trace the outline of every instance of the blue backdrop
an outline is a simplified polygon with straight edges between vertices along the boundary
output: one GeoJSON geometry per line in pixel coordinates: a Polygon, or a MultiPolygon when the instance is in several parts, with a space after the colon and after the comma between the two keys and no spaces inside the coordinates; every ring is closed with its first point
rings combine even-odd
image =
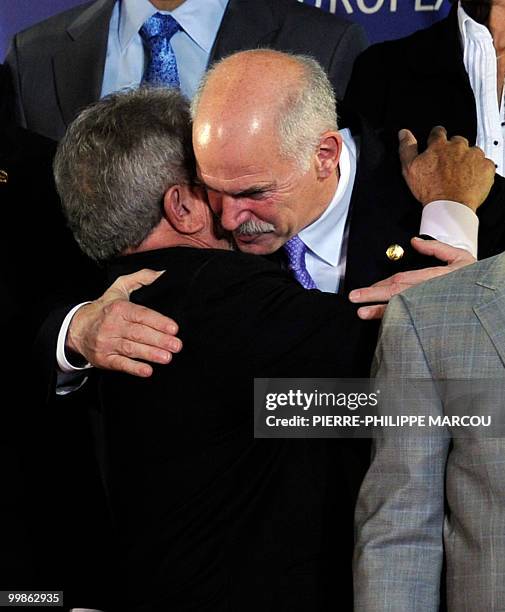
{"type": "MultiPolygon", "coordinates": [[[[366,28],[371,42],[401,37],[430,24],[446,15],[450,7],[449,0],[303,0],[307,3],[360,23],[366,28]]],[[[11,37],[14,33],[67,8],[83,3],[83,0],[0,0],[0,58],[4,57],[11,37]]]]}

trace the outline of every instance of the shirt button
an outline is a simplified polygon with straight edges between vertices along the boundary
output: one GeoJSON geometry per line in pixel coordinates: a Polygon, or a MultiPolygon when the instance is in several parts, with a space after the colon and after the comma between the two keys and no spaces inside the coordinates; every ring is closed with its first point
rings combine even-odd
{"type": "Polygon", "coordinates": [[[496,140],[492,143],[496,146],[499,144],[499,141],[496,140]]]}
{"type": "Polygon", "coordinates": [[[502,127],[505,126],[505,122],[502,122],[501,125],[502,127]]]}

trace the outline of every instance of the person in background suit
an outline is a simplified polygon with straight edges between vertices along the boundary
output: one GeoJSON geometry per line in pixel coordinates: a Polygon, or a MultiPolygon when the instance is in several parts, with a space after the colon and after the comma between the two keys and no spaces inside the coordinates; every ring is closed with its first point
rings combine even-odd
{"type": "Polygon", "coordinates": [[[384,127],[396,131],[401,128],[408,128],[418,134],[420,142],[424,143],[433,125],[443,125],[451,135],[458,134],[468,139],[471,144],[477,144],[496,165],[498,175],[505,176],[505,127],[503,97],[503,87],[505,78],[505,8],[502,2],[491,0],[465,0],[454,3],[448,17],[426,29],[416,32],[408,37],[375,45],[363,52],[355,64],[345,99],[347,104],[358,110],[376,127],[384,127]]]}
{"type": "Polygon", "coordinates": [[[351,564],[353,491],[347,480],[347,445],[337,440],[254,440],[251,379],[256,376],[363,376],[369,368],[366,346],[369,324],[356,317],[356,308],[341,296],[306,290],[274,263],[232,250],[229,237],[216,222],[200,187],[194,187],[195,174],[188,103],[176,89],[143,88],[109,96],[78,115],[61,142],[55,160],[55,175],[64,210],[79,245],[94,260],[108,264],[109,279],[146,268],[169,271],[150,286],[132,295],[133,300],[179,319],[185,348],[169,367],[156,367],[152,378],[142,379],[109,372],[98,373],[109,468],[107,480],[120,548],[119,581],[114,609],[147,612],[202,610],[327,611],[337,589],[342,610],[352,610],[351,564]]]}
{"type": "MultiPolygon", "coordinates": [[[[424,267],[433,261],[418,255],[439,254],[447,259],[459,259],[461,251],[416,240],[414,249],[409,248],[411,237],[419,232],[450,242],[454,216],[461,213],[472,225],[477,218],[467,206],[444,202],[427,203],[446,198],[468,204],[475,210],[487,194],[494,174],[494,166],[482,153],[457,140],[447,142],[443,130],[434,130],[429,150],[418,156],[413,134],[403,133],[401,144],[403,171],[414,197],[401,177],[397,156],[387,156],[382,143],[360,118],[351,118],[350,129],[337,130],[335,99],[322,69],[310,59],[270,50],[256,50],[237,53],[223,60],[208,72],[192,104],[194,123],[194,146],[200,178],[208,189],[211,208],[218,214],[225,229],[232,232],[239,248],[246,253],[269,254],[284,247],[292,265],[291,240],[303,242],[305,283],[327,291],[346,293],[382,281],[377,286],[351,293],[351,299],[358,302],[387,301],[392,293],[432,275],[449,271],[451,266],[407,273],[408,269],[424,267]]],[[[504,244],[503,226],[486,235],[486,242],[499,250],[504,244]]],[[[363,307],[361,316],[380,317],[384,305],[363,307]]],[[[457,242],[476,253],[476,247],[467,241],[475,227],[457,242]]],[[[496,208],[496,191],[489,207],[496,208]]]]}
{"type": "Polygon", "coordinates": [[[309,53],[319,60],[328,71],[338,97],[343,97],[355,57],[366,47],[366,38],[362,27],[292,0],[205,0],[98,0],[73,8],[32,27],[14,37],[7,59],[14,78],[17,116],[21,125],[58,141],[70,122],[82,108],[110,92],[126,87],[138,86],[145,76],[144,69],[151,56],[149,37],[142,28],[157,11],[166,11],[170,15],[166,33],[170,53],[175,57],[179,83],[184,94],[191,98],[201,77],[210,63],[238,50],[266,46],[288,51],[309,53]]]}
{"type": "Polygon", "coordinates": [[[388,395],[387,414],[425,415],[427,425],[429,417],[478,415],[492,418],[490,427],[440,429],[427,427],[414,433],[384,431],[376,438],[372,464],[361,489],[356,512],[357,541],[355,555],[355,609],[361,612],[438,612],[441,601],[440,584],[445,576],[442,600],[446,595],[448,612],[502,611],[505,598],[505,544],[503,536],[505,523],[504,470],[505,453],[503,407],[505,300],[505,258],[502,254],[414,288],[393,299],[386,312],[377,350],[375,368],[378,388],[395,384],[396,391],[388,395]],[[457,398],[456,403],[450,401],[451,395],[457,398]]]}

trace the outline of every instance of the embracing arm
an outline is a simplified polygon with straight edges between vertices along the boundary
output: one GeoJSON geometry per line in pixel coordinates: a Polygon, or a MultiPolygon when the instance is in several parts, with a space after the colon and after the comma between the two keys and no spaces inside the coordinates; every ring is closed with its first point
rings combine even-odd
{"type": "Polygon", "coordinates": [[[440,259],[445,265],[403,272],[382,280],[369,287],[353,291],[349,298],[355,303],[383,302],[360,308],[358,315],[365,319],[382,318],[389,298],[410,287],[434,277],[446,274],[461,267],[475,262],[478,221],[475,213],[486,199],[492,189],[495,173],[494,165],[478,147],[471,147],[465,138],[455,136],[448,141],[446,130],[438,126],[432,129],[428,141],[428,149],[419,154],[417,141],[410,131],[401,129],[399,150],[403,176],[412,194],[423,207],[423,219],[420,230],[430,234],[437,242],[424,242],[418,239],[413,241],[413,247],[422,254],[440,259]]]}

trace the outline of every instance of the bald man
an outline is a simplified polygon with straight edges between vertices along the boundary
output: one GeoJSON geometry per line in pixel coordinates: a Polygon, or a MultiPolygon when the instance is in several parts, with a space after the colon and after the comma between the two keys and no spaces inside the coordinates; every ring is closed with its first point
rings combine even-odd
{"type": "MultiPolygon", "coordinates": [[[[208,189],[210,204],[243,252],[266,255],[285,248],[286,262],[303,285],[331,292],[350,292],[352,301],[383,302],[406,286],[453,269],[472,260],[464,251],[434,241],[410,240],[417,234],[426,234],[476,253],[477,218],[475,212],[488,194],[493,181],[494,167],[478,148],[469,148],[466,140],[455,138],[448,142],[442,127],[433,130],[428,151],[417,156],[415,137],[405,130],[401,135],[401,154],[404,174],[411,192],[402,178],[396,152],[388,155],[383,145],[358,117],[351,117],[348,129],[338,130],[334,96],[325,73],[313,59],[266,50],[239,52],[217,64],[206,76],[191,106],[194,120],[193,141],[200,179],[208,189]],[[406,270],[424,268],[432,262],[430,254],[450,264],[421,272],[406,270]],[[382,280],[380,285],[356,291],[382,280]]],[[[381,316],[385,305],[361,307],[360,313],[365,319],[381,316]]],[[[504,247],[489,237],[485,242],[497,251],[504,247]]]]}

